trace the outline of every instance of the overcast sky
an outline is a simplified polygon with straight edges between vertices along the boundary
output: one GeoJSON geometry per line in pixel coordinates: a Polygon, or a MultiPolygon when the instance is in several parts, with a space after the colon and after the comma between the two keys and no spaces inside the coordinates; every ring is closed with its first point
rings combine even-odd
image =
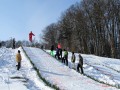
{"type": "Polygon", "coordinates": [[[80,0],[0,0],[0,40],[7,40],[11,38],[16,38],[16,40],[28,40],[28,34],[31,30],[36,35],[35,38],[37,39],[39,38],[39,34],[41,34],[41,32],[46,26],[50,24],[58,21],[61,14],[63,12],[73,4],[77,3],[75,2],[80,2],[80,0]]]}

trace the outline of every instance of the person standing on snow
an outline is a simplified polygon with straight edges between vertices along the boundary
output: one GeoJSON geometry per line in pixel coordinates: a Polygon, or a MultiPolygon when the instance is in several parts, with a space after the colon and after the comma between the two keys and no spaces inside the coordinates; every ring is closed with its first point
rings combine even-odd
{"type": "Polygon", "coordinates": [[[59,53],[60,55],[59,56],[61,60],[62,58],[62,49],[59,49],[59,53]]]}
{"type": "Polygon", "coordinates": [[[15,65],[17,66],[17,70],[19,70],[21,67],[21,62],[22,58],[20,52],[20,50],[18,50],[18,53],[16,55],[16,60],[18,64],[19,65],[15,65]]]}
{"type": "Polygon", "coordinates": [[[62,59],[62,63],[66,63],[67,67],[68,65],[68,51],[64,49],[64,57],[62,59]]]}
{"type": "Polygon", "coordinates": [[[62,50],[61,45],[62,44],[58,43],[58,49],[59,55],[59,59],[62,59],[62,50]]]}
{"type": "Polygon", "coordinates": [[[2,45],[0,41],[0,49],[2,45]]]}
{"type": "Polygon", "coordinates": [[[52,44],[51,49],[50,55],[53,56],[54,56],[53,49],[54,51],[54,44],[53,46],[52,44]]]}
{"type": "Polygon", "coordinates": [[[32,42],[32,36],[36,36],[32,33],[32,30],[29,34],[29,41],[32,42]]]}
{"type": "Polygon", "coordinates": [[[83,69],[83,58],[80,54],[80,52],[78,56],[79,56],[79,62],[77,66],[77,71],[80,72],[79,68],[81,68],[81,74],[84,74],[83,69]]]}
{"type": "Polygon", "coordinates": [[[11,43],[13,43],[13,47],[11,48],[15,49],[15,38],[13,38],[13,42],[11,43]]]}
{"type": "Polygon", "coordinates": [[[75,68],[75,62],[76,58],[74,52],[72,52],[71,63],[72,61],[73,65],[72,68],[75,68]]]}
{"type": "Polygon", "coordinates": [[[55,58],[60,59],[59,55],[59,51],[58,47],[56,47],[56,51],[55,58]]]}

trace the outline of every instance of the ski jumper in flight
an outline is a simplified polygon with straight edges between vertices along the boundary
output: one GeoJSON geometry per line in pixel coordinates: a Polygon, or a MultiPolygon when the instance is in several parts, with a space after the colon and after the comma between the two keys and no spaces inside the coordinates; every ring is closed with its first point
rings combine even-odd
{"type": "Polygon", "coordinates": [[[32,30],[29,34],[29,41],[32,42],[32,36],[36,36],[32,33],[32,30]]]}

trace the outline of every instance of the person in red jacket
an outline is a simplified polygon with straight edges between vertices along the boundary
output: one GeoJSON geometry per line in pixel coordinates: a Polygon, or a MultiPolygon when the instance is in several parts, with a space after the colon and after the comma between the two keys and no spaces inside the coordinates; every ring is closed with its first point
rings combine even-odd
{"type": "Polygon", "coordinates": [[[36,36],[32,33],[32,30],[29,34],[29,41],[32,42],[32,36],[36,36]]]}
{"type": "Polygon", "coordinates": [[[58,47],[57,45],[59,54],[59,59],[62,59],[62,48],[60,43],[58,43],[58,47]]]}

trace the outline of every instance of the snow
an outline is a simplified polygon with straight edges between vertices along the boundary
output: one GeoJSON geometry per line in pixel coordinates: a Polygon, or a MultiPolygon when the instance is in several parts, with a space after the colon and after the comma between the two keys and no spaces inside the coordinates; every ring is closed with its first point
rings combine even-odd
{"type": "Polygon", "coordinates": [[[36,72],[30,62],[29,59],[30,58],[39,71],[42,77],[46,79],[47,81],[53,85],[55,85],[62,90],[118,90],[118,88],[115,88],[120,86],[120,60],[118,59],[108,58],[91,55],[82,54],[84,61],[84,71],[85,75],[82,75],[75,70],[78,62],[78,55],[79,54],[75,53],[76,57],[76,60],[74,69],[70,69],[74,66],[73,65],[71,62],[71,55],[72,55],[69,51],[69,65],[67,66],[57,60],[53,57],[52,57],[48,54],[46,52],[50,52],[50,50],[43,51],[43,50],[36,48],[28,47],[24,47],[24,49],[28,57],[25,54],[21,47],[17,49],[14,49],[2,47],[1,49],[0,47],[0,89],[3,90],[52,90],[54,89],[50,87],[45,84],[38,76],[36,72]],[[19,71],[17,70],[16,69],[16,64],[15,56],[18,50],[22,51],[21,52],[22,58],[22,65],[19,71]],[[105,83],[109,84],[110,85],[102,84],[105,83]],[[99,83],[98,81],[102,82],[104,83],[99,83]],[[117,87],[112,87],[112,86],[116,86],[117,87]]]}
{"type": "Polygon", "coordinates": [[[4,48],[0,48],[0,89],[3,90],[52,90],[51,88],[45,85],[43,81],[41,81],[37,75],[35,70],[33,68],[28,59],[23,52],[21,48],[16,49],[14,50],[10,48],[10,49],[3,47],[4,48]],[[17,52],[17,50],[20,50],[21,51],[22,59],[22,65],[19,71],[17,71],[16,66],[17,62],[16,64],[15,56],[17,52]]]}
{"type": "MultiPolygon", "coordinates": [[[[39,49],[35,48],[30,48],[24,47],[25,50],[27,54],[38,69],[42,76],[44,78],[49,82],[54,85],[55,85],[61,89],[68,90],[117,90],[117,88],[103,84],[102,84],[91,79],[83,75],[82,75],[75,70],[71,69],[72,65],[70,60],[71,56],[70,52],[69,55],[69,67],[61,63],[54,58],[47,54],[43,51],[39,49]]],[[[115,71],[112,69],[105,67],[102,68],[102,62],[98,61],[100,62],[100,65],[94,65],[94,63],[92,67],[93,60],[92,63],[88,63],[91,65],[84,64],[84,69],[85,75],[90,76],[90,77],[111,85],[118,85],[119,81],[119,75],[120,77],[119,73],[115,71]],[[114,73],[118,74],[116,77],[118,78],[111,78],[110,76],[108,75],[112,73],[105,70],[109,70],[109,69],[114,73]]],[[[87,55],[82,55],[84,59],[87,59],[87,55]]],[[[78,65],[77,64],[78,60],[77,59],[75,65],[78,65]]],[[[90,56],[88,59],[91,58],[90,56]]],[[[95,56],[91,57],[94,58],[94,57],[95,56]]],[[[76,66],[74,68],[76,69],[76,66]]],[[[49,52],[51,51],[46,51],[49,52]]],[[[77,57],[77,54],[76,55],[77,57]]],[[[99,56],[98,58],[99,59],[99,56]]],[[[87,63],[87,60],[86,61],[87,63]]]]}
{"type": "MultiPolygon", "coordinates": [[[[95,55],[91,55],[81,54],[84,60],[84,66],[83,64],[85,75],[100,82],[102,82],[113,86],[118,87],[120,88],[120,59],[109,58],[96,56],[95,55]]],[[[69,62],[69,67],[72,67],[71,64],[72,66],[71,61],[71,57],[72,55],[70,51],[69,54],[68,58],[69,62]]],[[[78,61],[78,53],[75,53],[76,57],[75,68],[76,69],[78,61]]],[[[45,50],[49,53],[50,53],[50,50],[45,50]]],[[[54,53],[55,55],[55,52],[54,53]]]]}

